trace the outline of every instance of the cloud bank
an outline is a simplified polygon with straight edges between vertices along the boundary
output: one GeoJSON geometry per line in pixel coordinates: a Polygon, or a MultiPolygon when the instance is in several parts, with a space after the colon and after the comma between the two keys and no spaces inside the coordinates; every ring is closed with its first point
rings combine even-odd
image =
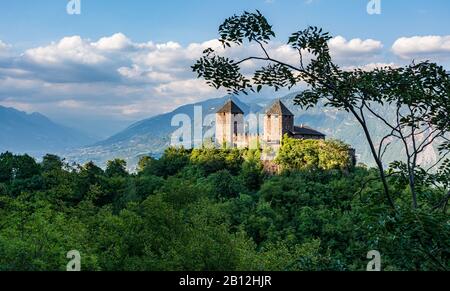
{"type": "MultiPolygon", "coordinates": [[[[0,104],[11,106],[30,111],[38,111],[49,114],[53,112],[77,114],[104,115],[114,119],[127,118],[134,120],[168,111],[183,104],[224,95],[225,91],[217,91],[207,86],[204,81],[197,79],[190,67],[202,54],[204,49],[211,47],[223,54],[222,48],[218,40],[212,40],[184,45],[173,41],[165,43],[143,42],[135,42],[121,32],[95,40],[86,39],[80,36],[69,36],[42,46],[30,48],[21,52],[15,50],[14,45],[8,44],[0,40],[0,104]]],[[[430,57],[438,61],[447,58],[450,54],[450,36],[420,36],[398,39],[391,48],[393,60],[386,60],[384,46],[380,41],[371,39],[347,39],[342,36],[337,36],[328,42],[333,58],[342,66],[348,68],[361,67],[367,69],[385,65],[396,66],[398,62],[417,57],[430,57]]],[[[269,43],[269,52],[274,57],[294,64],[298,63],[298,54],[287,45],[279,43],[269,43]]],[[[225,54],[238,60],[250,55],[262,55],[257,46],[234,47],[225,54]]],[[[250,61],[243,70],[251,70],[262,64],[250,61]]]]}
{"type": "Polygon", "coordinates": [[[450,55],[450,35],[446,36],[436,36],[433,35],[429,36],[423,36],[403,37],[396,40],[392,47],[392,51],[398,56],[404,59],[419,58],[448,58],[450,55]]]}

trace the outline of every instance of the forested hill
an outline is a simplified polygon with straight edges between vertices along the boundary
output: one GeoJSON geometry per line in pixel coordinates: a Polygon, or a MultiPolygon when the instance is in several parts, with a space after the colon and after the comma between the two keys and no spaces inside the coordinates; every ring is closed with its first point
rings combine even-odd
{"type": "Polygon", "coordinates": [[[39,163],[28,156],[0,154],[0,271],[38,271],[65,270],[68,262],[66,255],[71,250],[78,250],[82,257],[82,270],[129,271],[364,271],[368,263],[367,253],[374,249],[382,254],[382,271],[450,270],[450,230],[448,207],[441,203],[448,192],[434,187],[420,187],[418,209],[412,210],[407,180],[390,175],[388,182],[393,192],[396,209],[394,213],[383,196],[377,170],[348,166],[344,148],[336,152],[332,142],[324,148],[322,142],[302,141],[295,140],[296,146],[287,143],[280,163],[291,171],[269,177],[263,172],[259,151],[206,149],[193,151],[170,149],[159,159],[142,158],[138,172],[130,174],[122,160],[110,161],[104,171],[92,162],[78,168],[65,164],[57,157],[48,155],[39,163]]]}

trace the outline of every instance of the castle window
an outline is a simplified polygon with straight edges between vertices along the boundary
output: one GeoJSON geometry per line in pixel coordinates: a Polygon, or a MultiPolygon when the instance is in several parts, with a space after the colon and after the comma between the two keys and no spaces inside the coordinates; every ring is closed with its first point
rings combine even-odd
{"type": "Polygon", "coordinates": [[[234,135],[237,135],[238,133],[238,123],[236,120],[234,123],[234,135]]]}

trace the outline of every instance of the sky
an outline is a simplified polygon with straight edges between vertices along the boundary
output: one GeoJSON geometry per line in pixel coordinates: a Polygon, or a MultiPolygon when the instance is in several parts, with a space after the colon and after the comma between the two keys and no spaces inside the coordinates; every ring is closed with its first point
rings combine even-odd
{"type": "MultiPolygon", "coordinates": [[[[402,66],[414,60],[427,59],[438,62],[450,69],[450,0],[381,0],[381,14],[369,14],[366,7],[371,0],[207,0],[132,0],[128,1],[110,0],[81,0],[81,14],[69,15],[66,10],[68,0],[5,0],[0,2],[0,105],[11,107],[28,112],[40,112],[54,120],[100,137],[106,137],[133,122],[172,110],[181,105],[224,95],[225,91],[217,91],[207,86],[191,72],[190,67],[207,47],[219,48],[216,40],[218,27],[227,17],[247,11],[260,10],[273,26],[278,37],[268,45],[272,54],[287,61],[295,58],[285,42],[291,33],[311,25],[322,27],[335,37],[329,43],[333,58],[337,63],[346,68],[364,67],[368,69],[381,65],[402,66]]],[[[238,59],[258,52],[255,47],[245,46],[223,53],[238,59]]]]}

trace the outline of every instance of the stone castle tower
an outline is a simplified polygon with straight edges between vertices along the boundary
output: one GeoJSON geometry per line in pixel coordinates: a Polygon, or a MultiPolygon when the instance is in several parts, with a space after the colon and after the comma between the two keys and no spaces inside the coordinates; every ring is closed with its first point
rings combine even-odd
{"type": "Polygon", "coordinates": [[[225,144],[228,145],[237,146],[237,142],[236,137],[244,133],[244,112],[230,99],[221,109],[216,112],[216,144],[221,146],[225,144]]]}
{"type": "Polygon", "coordinates": [[[279,100],[278,100],[272,104],[272,106],[265,112],[264,119],[264,141],[270,144],[280,144],[284,135],[294,132],[294,114],[279,100]]]}
{"type": "Polygon", "coordinates": [[[252,134],[245,132],[244,112],[234,101],[230,100],[216,112],[216,145],[221,146],[245,148],[255,144],[263,144],[272,148],[276,151],[280,148],[284,134],[297,139],[325,139],[325,135],[311,128],[304,126],[294,126],[294,114],[279,100],[275,101],[264,113],[264,118],[263,123],[264,129],[263,134],[258,133],[252,134]]]}
{"type": "MultiPolygon", "coordinates": [[[[216,112],[216,123],[215,142],[218,147],[246,148],[262,150],[261,158],[265,170],[270,173],[275,173],[280,170],[280,166],[273,162],[281,147],[283,138],[286,135],[295,139],[310,140],[325,140],[325,135],[316,130],[304,125],[296,126],[294,123],[295,115],[279,100],[273,102],[264,112],[263,118],[255,118],[256,128],[260,128],[259,124],[263,123],[263,133],[258,129],[256,133],[250,133],[250,125],[246,127],[244,112],[233,100],[229,100],[225,105],[216,112]]],[[[350,149],[350,155],[354,164],[356,165],[356,153],[354,149],[350,149]]]]}

